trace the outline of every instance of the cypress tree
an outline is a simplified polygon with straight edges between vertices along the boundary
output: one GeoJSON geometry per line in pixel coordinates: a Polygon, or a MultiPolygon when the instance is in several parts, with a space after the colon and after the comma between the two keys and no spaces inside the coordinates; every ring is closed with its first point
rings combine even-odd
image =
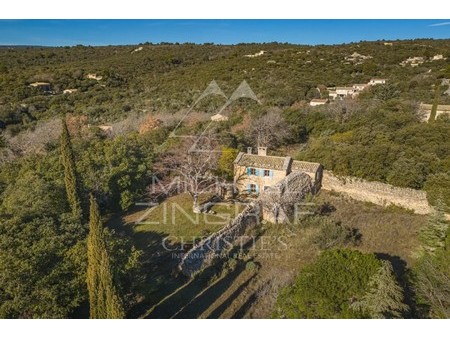
{"type": "Polygon", "coordinates": [[[436,119],[437,108],[438,106],[440,94],[440,88],[441,84],[439,81],[435,83],[435,96],[433,102],[431,111],[430,116],[428,122],[434,122],[436,119]]]}
{"type": "Polygon", "coordinates": [[[87,241],[87,254],[88,258],[87,277],[87,285],[89,294],[90,310],[90,318],[94,319],[109,318],[123,318],[125,315],[121,299],[114,284],[113,275],[106,246],[105,237],[99,211],[98,205],[91,193],[90,200],[90,210],[89,233],[87,241]]]}
{"type": "Polygon", "coordinates": [[[403,303],[403,288],[398,284],[394,275],[391,263],[387,261],[383,261],[381,266],[377,272],[370,279],[369,284],[370,288],[368,292],[363,296],[361,300],[356,302],[351,305],[352,308],[367,314],[372,318],[376,319],[391,318],[401,318],[403,313],[409,309],[407,305],[403,303]]]}
{"type": "Polygon", "coordinates": [[[431,215],[427,226],[421,230],[420,237],[423,243],[422,247],[425,252],[432,253],[439,249],[442,249],[446,247],[446,242],[449,239],[446,239],[449,228],[449,223],[445,216],[445,206],[441,200],[437,200],[435,210],[431,215]]]}
{"type": "Polygon", "coordinates": [[[70,137],[69,132],[65,121],[63,118],[62,122],[61,147],[61,158],[64,169],[64,178],[66,190],[67,198],[73,215],[75,219],[81,220],[82,214],[77,181],[77,176],[75,167],[75,163],[70,137]]]}

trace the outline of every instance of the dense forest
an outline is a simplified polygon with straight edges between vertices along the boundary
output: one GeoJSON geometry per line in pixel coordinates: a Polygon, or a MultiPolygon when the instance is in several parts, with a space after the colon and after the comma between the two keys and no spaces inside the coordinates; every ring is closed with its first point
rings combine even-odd
{"type": "MultiPolygon", "coordinates": [[[[450,104],[447,85],[441,80],[450,78],[450,40],[385,41],[366,42],[329,46],[302,46],[276,43],[235,45],[151,44],[100,47],[82,46],[53,48],[39,47],[0,47],[0,318],[88,317],[89,287],[86,283],[86,270],[95,276],[93,260],[111,262],[108,273],[102,276],[112,292],[104,297],[122,297],[112,309],[113,317],[123,317],[138,302],[136,290],[146,282],[143,264],[146,253],[139,249],[127,233],[107,224],[111,215],[124,212],[147,196],[147,191],[162,153],[177,146],[175,141],[165,142],[176,126],[188,134],[203,130],[211,114],[216,112],[226,100],[222,97],[209,98],[195,107],[194,117],[178,125],[181,116],[195,101],[213,79],[228,97],[245,79],[261,103],[241,99],[228,108],[230,119],[214,127],[217,134],[224,137],[221,146],[231,149],[232,157],[223,159],[217,172],[225,181],[230,179],[232,158],[236,152],[255,145],[258,129],[271,116],[269,154],[288,153],[299,160],[316,161],[339,175],[348,175],[426,191],[430,203],[442,213],[450,211],[450,120],[444,116],[425,124],[418,108],[420,102],[450,104]],[[367,82],[372,78],[386,78],[388,83],[365,90],[358,97],[316,107],[307,105],[312,98],[326,97],[326,88],[367,82]],[[410,57],[424,57],[426,61],[416,67],[399,65],[410,57]],[[86,252],[85,245],[99,245],[99,259],[86,252]],[[347,60],[354,52],[371,57],[357,62],[347,60]],[[444,59],[432,60],[433,55],[443,55],[444,59]],[[262,56],[246,57],[264,50],[262,56]],[[113,126],[107,133],[101,126],[113,126]],[[103,221],[106,231],[98,231],[103,221]],[[45,86],[31,86],[40,82],[45,86]]],[[[424,285],[432,267],[443,272],[433,280],[442,296],[433,296],[433,290],[418,289],[414,301],[421,317],[448,317],[448,289],[443,281],[448,274],[449,227],[441,218],[431,220],[422,245],[434,248],[423,254],[409,277],[411,286],[417,279],[424,285]]],[[[346,304],[334,313],[333,295],[324,295],[324,308],[309,311],[300,296],[314,281],[300,276],[293,287],[284,289],[279,296],[277,317],[372,317],[369,307],[359,311],[346,304]],[[294,307],[287,297],[298,301],[294,307]]],[[[317,263],[306,268],[312,273],[328,273],[327,268],[355,256],[355,267],[366,284],[375,273],[390,270],[373,257],[338,251],[333,254],[324,254],[317,263]]],[[[401,304],[386,316],[401,317],[409,311],[401,304]]],[[[370,289],[356,284],[353,289],[370,297],[370,289]]],[[[323,280],[325,289],[335,282],[323,280]]],[[[100,311],[103,319],[112,314],[100,311]]],[[[336,298],[348,297],[344,291],[336,298]]]]}

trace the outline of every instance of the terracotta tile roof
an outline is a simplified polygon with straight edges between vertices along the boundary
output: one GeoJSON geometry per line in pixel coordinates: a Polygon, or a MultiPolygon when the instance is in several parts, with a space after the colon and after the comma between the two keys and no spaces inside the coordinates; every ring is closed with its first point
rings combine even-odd
{"type": "Polygon", "coordinates": [[[292,171],[302,171],[315,172],[319,169],[320,165],[320,163],[308,162],[303,161],[299,161],[295,160],[292,164],[292,171]]]}
{"type": "Polygon", "coordinates": [[[283,165],[285,161],[285,157],[269,156],[261,156],[254,154],[250,154],[242,153],[242,156],[240,153],[237,157],[235,163],[242,166],[249,167],[261,168],[266,169],[283,170],[283,165]]]}
{"type": "Polygon", "coordinates": [[[316,172],[321,165],[319,163],[300,161],[292,161],[291,157],[265,156],[260,156],[255,154],[239,153],[234,163],[238,165],[248,167],[252,167],[264,169],[283,170],[287,170],[287,169],[291,163],[291,171],[297,171],[316,172]]]}

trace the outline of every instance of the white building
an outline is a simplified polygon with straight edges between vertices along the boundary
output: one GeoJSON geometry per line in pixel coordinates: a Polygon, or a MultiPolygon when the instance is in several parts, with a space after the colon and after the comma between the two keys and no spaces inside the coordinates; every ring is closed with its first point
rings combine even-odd
{"type": "Polygon", "coordinates": [[[228,121],[228,117],[223,115],[219,113],[214,115],[210,117],[211,121],[219,122],[228,121]]]}
{"type": "Polygon", "coordinates": [[[365,89],[370,85],[366,84],[353,84],[353,88],[355,92],[359,92],[364,90],[365,89]]]}
{"type": "Polygon", "coordinates": [[[405,66],[408,64],[409,64],[413,67],[416,67],[421,64],[425,62],[425,58],[423,57],[409,57],[409,58],[405,60],[400,63],[401,66],[405,66]]]}
{"type": "Polygon", "coordinates": [[[102,76],[98,76],[95,74],[90,73],[89,75],[88,73],[86,77],[89,79],[93,79],[98,81],[102,80],[103,77],[102,76]]]}
{"type": "Polygon", "coordinates": [[[312,99],[309,104],[311,106],[316,106],[323,105],[329,103],[329,100],[327,99],[312,99]]]}
{"type": "Polygon", "coordinates": [[[265,54],[265,52],[266,51],[262,50],[261,51],[254,54],[243,55],[246,57],[252,58],[261,56],[265,54]]]}
{"type": "Polygon", "coordinates": [[[386,83],[386,79],[385,79],[374,78],[369,81],[368,85],[373,86],[373,85],[384,84],[386,83]]]}
{"type": "Polygon", "coordinates": [[[434,56],[433,55],[432,61],[442,60],[444,59],[443,55],[439,54],[434,56]]]}
{"type": "Polygon", "coordinates": [[[355,91],[353,87],[336,87],[336,91],[337,97],[342,99],[348,97],[353,97],[353,96],[355,93],[355,91]]]}
{"type": "Polygon", "coordinates": [[[74,93],[78,91],[78,89],[65,89],[63,92],[63,94],[70,94],[74,93]]]}

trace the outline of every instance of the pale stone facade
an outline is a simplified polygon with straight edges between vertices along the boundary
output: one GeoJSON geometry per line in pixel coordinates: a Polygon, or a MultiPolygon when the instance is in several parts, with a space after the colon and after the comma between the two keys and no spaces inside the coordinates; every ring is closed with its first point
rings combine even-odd
{"type": "Polygon", "coordinates": [[[329,103],[329,100],[327,99],[313,99],[311,100],[309,105],[311,106],[315,106],[322,105],[329,103]]]}
{"type": "Polygon", "coordinates": [[[235,187],[238,193],[253,196],[257,196],[264,193],[265,190],[277,184],[292,172],[303,172],[310,176],[314,186],[314,191],[318,191],[320,187],[322,176],[322,166],[318,163],[300,161],[296,161],[289,157],[267,156],[267,148],[263,147],[258,147],[258,154],[253,154],[250,147],[246,153],[239,153],[234,162],[234,181],[235,187]]]}

